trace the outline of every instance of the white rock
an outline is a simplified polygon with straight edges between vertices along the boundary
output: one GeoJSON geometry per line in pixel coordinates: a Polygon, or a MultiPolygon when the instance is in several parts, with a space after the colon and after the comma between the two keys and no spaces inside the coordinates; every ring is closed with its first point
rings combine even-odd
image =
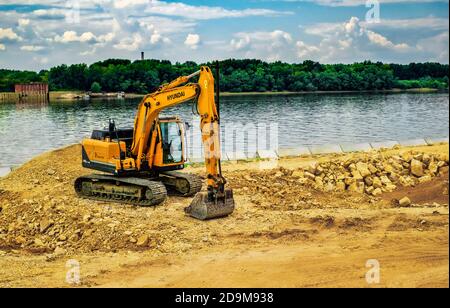
{"type": "Polygon", "coordinates": [[[416,176],[418,177],[422,177],[424,175],[423,164],[422,162],[416,159],[413,159],[411,162],[411,173],[416,176]]]}
{"type": "Polygon", "coordinates": [[[399,200],[399,206],[403,207],[407,207],[411,205],[411,200],[407,197],[405,197],[399,200]]]}

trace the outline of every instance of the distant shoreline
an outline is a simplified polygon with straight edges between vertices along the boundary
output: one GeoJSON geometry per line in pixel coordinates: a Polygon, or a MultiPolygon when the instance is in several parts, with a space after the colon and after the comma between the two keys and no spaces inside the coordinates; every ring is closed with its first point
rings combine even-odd
{"type": "MultiPolygon", "coordinates": [[[[284,96],[307,95],[316,94],[320,95],[327,94],[355,94],[364,93],[369,94],[384,93],[388,94],[393,93],[449,93],[449,89],[441,90],[443,89],[423,88],[415,88],[411,89],[401,89],[379,90],[351,91],[313,91],[291,92],[287,91],[275,92],[222,92],[221,96],[225,97],[248,96],[284,96]]],[[[68,101],[88,99],[98,100],[113,99],[118,99],[118,93],[106,93],[92,94],[89,98],[85,97],[86,93],[82,91],[52,91],[50,94],[50,101],[68,101]]],[[[0,92],[0,102],[11,99],[14,95],[14,92],[0,92]],[[5,97],[10,99],[4,99],[5,97]]],[[[147,94],[125,93],[124,99],[141,98],[147,94]]]]}
{"type": "MultiPolygon", "coordinates": [[[[444,90],[428,88],[417,88],[415,89],[401,89],[379,90],[357,91],[314,91],[292,92],[287,91],[275,92],[222,92],[221,96],[227,97],[240,96],[274,96],[293,95],[316,94],[330,94],[375,93],[448,93],[448,89],[444,90]]],[[[50,93],[50,98],[58,100],[68,99],[72,99],[74,98],[69,96],[83,97],[84,92],[74,92],[66,91],[64,92],[56,91],[50,93]]],[[[117,93],[105,93],[104,95],[98,94],[93,95],[92,99],[113,99],[117,98],[117,93]]],[[[147,94],[125,93],[125,98],[142,98],[147,94]]]]}
{"type": "Polygon", "coordinates": [[[414,89],[401,89],[379,90],[352,91],[313,91],[291,92],[287,91],[277,92],[243,92],[239,93],[229,92],[224,92],[220,94],[223,96],[255,96],[262,95],[260,96],[269,95],[292,95],[315,94],[347,94],[370,93],[447,93],[450,91],[447,89],[445,90],[429,88],[416,88],[414,89]]]}

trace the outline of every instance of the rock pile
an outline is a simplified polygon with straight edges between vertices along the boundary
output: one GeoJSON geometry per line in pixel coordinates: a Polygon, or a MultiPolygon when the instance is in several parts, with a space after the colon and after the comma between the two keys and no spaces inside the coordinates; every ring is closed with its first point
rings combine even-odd
{"type": "Polygon", "coordinates": [[[305,168],[299,169],[293,172],[293,176],[297,177],[300,184],[309,185],[317,189],[324,191],[349,191],[361,193],[365,193],[372,196],[378,196],[385,192],[391,192],[395,190],[398,185],[408,187],[431,181],[434,176],[448,174],[449,164],[448,157],[441,155],[435,155],[415,152],[413,151],[388,157],[384,157],[383,153],[378,153],[361,157],[330,161],[322,163],[315,163],[305,168]]]}
{"type": "Polygon", "coordinates": [[[40,254],[52,253],[56,256],[78,252],[92,252],[96,251],[113,252],[120,250],[136,251],[147,250],[158,252],[185,251],[189,243],[199,243],[202,237],[210,231],[208,226],[202,225],[184,216],[182,209],[187,204],[179,204],[171,200],[170,207],[166,204],[153,208],[141,208],[119,204],[111,204],[80,199],[73,195],[66,197],[36,197],[32,199],[23,199],[18,195],[12,195],[0,191],[0,251],[24,251],[40,254]]]}

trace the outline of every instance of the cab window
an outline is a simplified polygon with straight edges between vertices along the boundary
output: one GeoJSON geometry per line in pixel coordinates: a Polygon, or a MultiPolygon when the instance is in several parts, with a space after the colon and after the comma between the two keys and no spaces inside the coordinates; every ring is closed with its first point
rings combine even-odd
{"type": "Polygon", "coordinates": [[[168,164],[179,163],[183,161],[182,132],[178,123],[176,122],[162,122],[160,124],[162,140],[163,154],[163,163],[168,164]]]}

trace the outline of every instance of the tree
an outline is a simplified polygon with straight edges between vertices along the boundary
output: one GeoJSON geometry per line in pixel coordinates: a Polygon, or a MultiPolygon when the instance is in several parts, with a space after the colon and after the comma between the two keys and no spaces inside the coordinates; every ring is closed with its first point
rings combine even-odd
{"type": "Polygon", "coordinates": [[[96,93],[100,93],[102,89],[100,84],[97,82],[93,82],[91,86],[91,92],[96,93]]]}
{"type": "Polygon", "coordinates": [[[50,69],[48,77],[49,82],[49,86],[51,90],[64,90],[69,89],[67,83],[68,69],[67,65],[62,64],[64,65],[57,66],[50,69]]]}
{"type": "MultiPolygon", "coordinates": [[[[449,65],[436,63],[386,64],[368,61],[350,64],[321,64],[317,62],[307,60],[301,63],[284,63],[280,61],[269,63],[256,59],[229,59],[220,62],[221,70],[221,90],[233,92],[294,91],[309,91],[322,90],[326,91],[347,90],[357,91],[362,90],[378,90],[394,88],[427,87],[443,89],[448,89],[449,65]]],[[[215,63],[198,64],[192,61],[173,64],[169,61],[155,60],[133,61],[120,59],[108,59],[88,66],[84,64],[64,65],[56,66],[47,71],[36,72],[22,71],[0,70],[0,91],[14,91],[14,83],[48,82],[51,90],[76,90],[89,91],[94,82],[98,83],[103,91],[112,92],[122,91],[140,93],[149,93],[156,89],[160,84],[169,82],[178,77],[188,75],[198,70],[202,64],[212,67],[215,63]]]]}

